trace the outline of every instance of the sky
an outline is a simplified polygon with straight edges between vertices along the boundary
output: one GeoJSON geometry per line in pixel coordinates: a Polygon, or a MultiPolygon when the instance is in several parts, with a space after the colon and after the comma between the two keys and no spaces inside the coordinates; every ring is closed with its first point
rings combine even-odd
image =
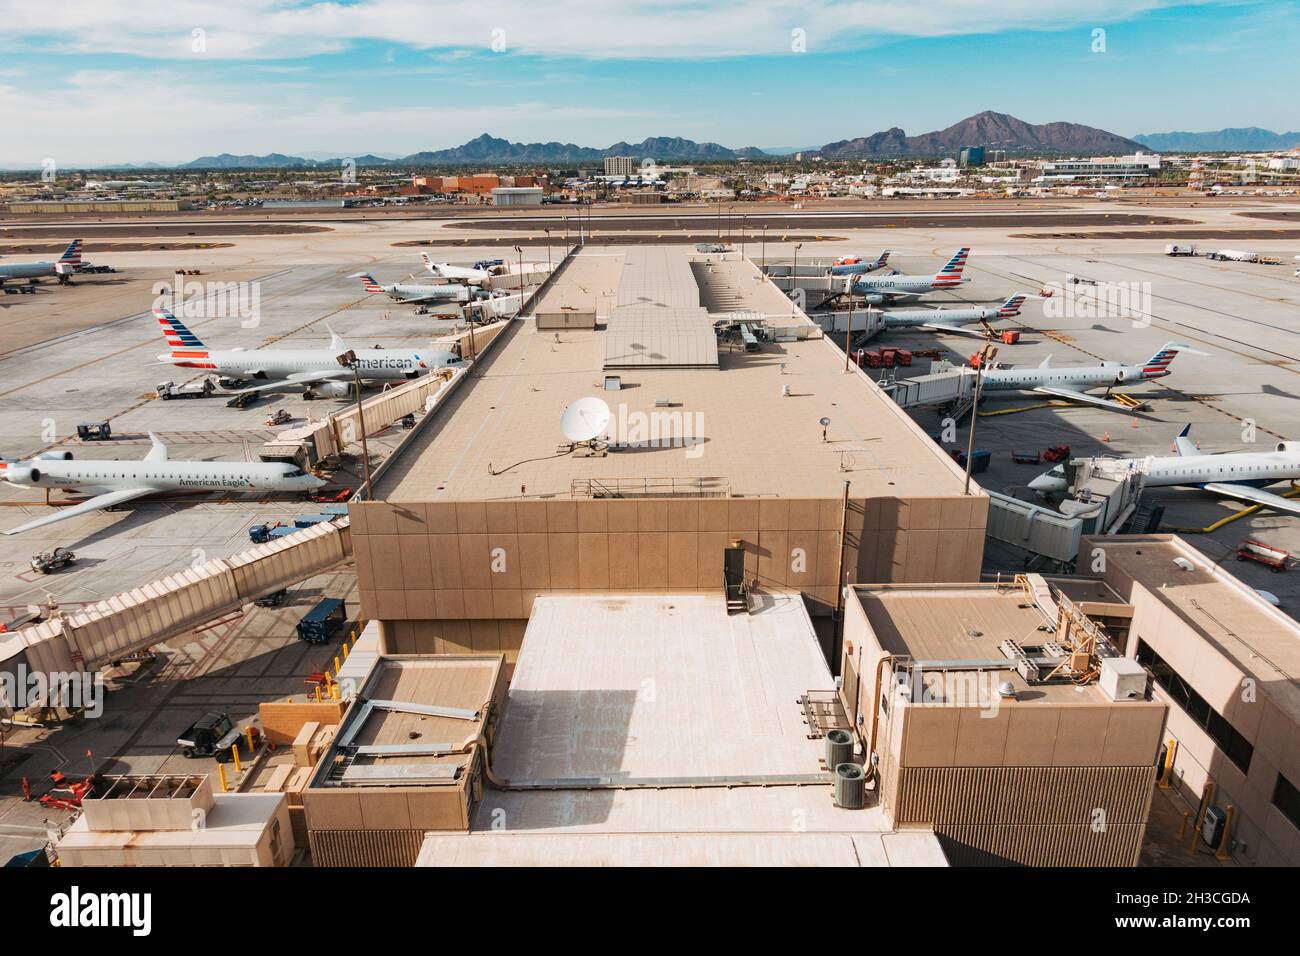
{"type": "Polygon", "coordinates": [[[484,132],[515,141],[562,141],[597,147],[654,136],[679,136],[731,146],[812,147],[897,126],[912,135],[942,128],[983,109],[1009,113],[1028,122],[1075,121],[1124,135],[1241,126],[1300,130],[1300,2],[1288,0],[580,0],[547,5],[531,0],[226,0],[217,4],[190,0],[0,0],[0,164],[35,166],[187,161],[208,153],[280,153],[322,158],[370,153],[395,156],[458,145],[484,132]]]}

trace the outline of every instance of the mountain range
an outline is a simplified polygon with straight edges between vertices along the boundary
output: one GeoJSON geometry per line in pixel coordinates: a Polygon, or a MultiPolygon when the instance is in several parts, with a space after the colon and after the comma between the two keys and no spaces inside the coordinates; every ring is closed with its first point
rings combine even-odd
{"type": "Polygon", "coordinates": [[[825,159],[840,159],[950,155],[967,146],[982,146],[989,150],[1004,150],[1009,153],[1058,154],[1091,154],[1130,153],[1142,148],[1141,144],[1109,132],[1080,124],[1057,122],[1035,125],[1002,113],[984,111],[941,130],[910,137],[898,127],[866,136],[827,144],[816,153],[825,159]]]}
{"type": "MultiPolygon", "coordinates": [[[[911,136],[897,127],[800,151],[804,157],[817,156],[827,160],[953,156],[964,146],[978,146],[1020,155],[1074,155],[1130,153],[1138,150],[1169,151],[1223,151],[1283,149],[1300,144],[1300,132],[1276,133],[1258,128],[1228,129],[1203,133],[1176,132],[1147,134],[1131,139],[1089,126],[1066,122],[1032,124],[1003,113],[984,111],[941,130],[911,136]]],[[[598,165],[608,156],[628,156],[674,162],[695,162],[773,159],[795,151],[787,148],[765,150],[754,147],[729,148],[713,142],[699,142],[679,137],[652,137],[637,143],[618,142],[604,148],[557,142],[517,143],[485,133],[459,146],[401,156],[369,153],[348,157],[360,167],[462,166],[583,164],[598,165]]],[[[326,153],[246,155],[223,154],[202,156],[173,169],[278,169],[339,167],[345,157],[328,158],[326,153]]],[[[163,169],[157,162],[98,167],[125,169],[163,169]]]]}
{"type": "Polygon", "coordinates": [[[1231,152],[1240,151],[1249,152],[1288,149],[1300,146],[1300,131],[1278,133],[1257,127],[1229,128],[1205,132],[1174,132],[1143,134],[1134,137],[1150,149],[1161,152],[1231,152]]]}

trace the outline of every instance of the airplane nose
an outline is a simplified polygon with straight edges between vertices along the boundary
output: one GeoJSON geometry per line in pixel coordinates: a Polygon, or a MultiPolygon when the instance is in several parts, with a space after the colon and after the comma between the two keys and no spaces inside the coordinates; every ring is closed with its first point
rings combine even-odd
{"type": "Polygon", "coordinates": [[[1061,479],[1048,473],[1039,476],[1030,481],[1027,487],[1032,490],[1038,492],[1045,492],[1060,491],[1065,489],[1066,483],[1061,479]]]}

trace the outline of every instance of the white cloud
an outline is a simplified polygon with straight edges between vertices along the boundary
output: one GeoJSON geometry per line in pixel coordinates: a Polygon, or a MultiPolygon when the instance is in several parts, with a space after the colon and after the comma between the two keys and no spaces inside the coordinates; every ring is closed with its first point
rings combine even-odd
{"type": "Polygon", "coordinates": [[[214,90],[175,70],[129,72],[85,70],[66,78],[75,95],[59,90],[26,90],[0,85],[0,115],[24,116],[22,140],[9,139],[0,155],[0,162],[38,165],[47,156],[64,166],[153,161],[167,163],[186,162],[205,154],[220,152],[263,154],[270,151],[318,154],[332,143],[402,154],[459,143],[484,132],[484,126],[516,138],[552,139],[556,123],[603,124],[615,121],[632,125],[668,122],[668,114],[621,108],[601,108],[521,100],[494,106],[489,114],[455,104],[388,107],[320,97],[313,87],[287,83],[256,87],[258,96],[245,89],[214,90]]]}
{"type": "Polygon", "coordinates": [[[366,0],[347,4],[314,0],[229,0],[220,4],[187,0],[62,0],[57,18],[31,0],[0,0],[0,48],[19,50],[33,41],[58,52],[130,54],[149,58],[280,59],[339,51],[358,41],[377,41],[422,50],[491,49],[494,39],[503,39],[509,52],[587,58],[715,58],[792,52],[792,30],[805,31],[808,53],[865,46],[879,38],[906,36],[926,37],[998,32],[1015,28],[1057,29],[1074,24],[1114,23],[1158,7],[1208,2],[1213,0],[969,0],[740,0],[714,5],[693,0],[586,0],[579,10],[564,11],[528,0],[426,4],[410,0],[366,0]],[[203,53],[195,53],[193,30],[203,30],[203,53]]]}

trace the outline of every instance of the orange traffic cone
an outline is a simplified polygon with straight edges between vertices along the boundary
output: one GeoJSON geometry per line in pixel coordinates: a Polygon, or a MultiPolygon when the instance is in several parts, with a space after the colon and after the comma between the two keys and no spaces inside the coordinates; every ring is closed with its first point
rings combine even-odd
{"type": "Polygon", "coordinates": [[[1109,443],[1111,439],[1108,430],[1103,435],[1103,442],[1109,443]]]}
{"type": "Polygon", "coordinates": [[[1131,421],[1131,427],[1136,429],[1138,426],[1138,420],[1134,417],[1131,421]]]}

